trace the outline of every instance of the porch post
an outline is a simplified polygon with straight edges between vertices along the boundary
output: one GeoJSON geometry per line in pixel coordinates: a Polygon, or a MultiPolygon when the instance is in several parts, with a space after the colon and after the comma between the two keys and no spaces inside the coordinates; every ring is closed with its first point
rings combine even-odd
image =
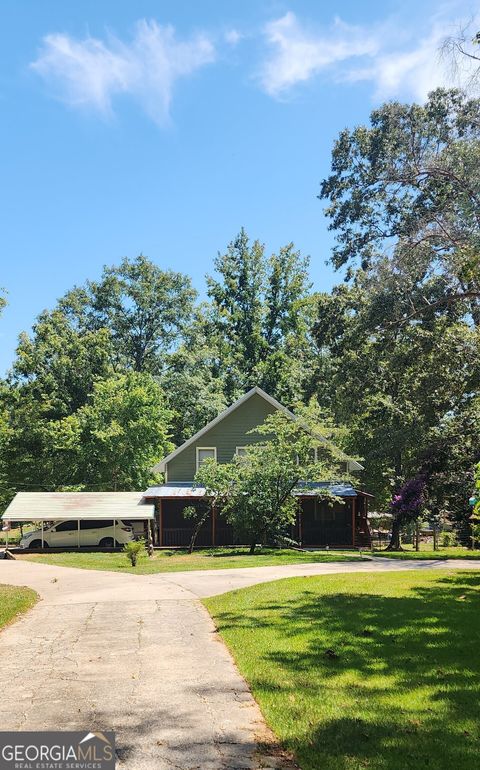
{"type": "Polygon", "coordinates": [[[115,549],[116,541],[116,520],[114,517],[113,522],[113,546],[115,549]]]}
{"type": "Polygon", "coordinates": [[[298,533],[300,546],[302,545],[303,537],[302,527],[303,509],[302,502],[303,504],[303,498],[299,498],[298,511],[297,510],[298,522],[298,533]]]}
{"type": "Polygon", "coordinates": [[[212,545],[215,546],[216,544],[216,509],[214,505],[212,508],[212,545]]]}
{"type": "Polygon", "coordinates": [[[355,497],[353,498],[352,499],[352,544],[354,548],[355,546],[355,542],[356,514],[356,510],[357,498],[355,497]]]}
{"type": "Polygon", "coordinates": [[[78,519],[77,522],[77,547],[79,550],[80,546],[80,519],[78,519]]]}
{"type": "Polygon", "coordinates": [[[42,519],[41,524],[41,543],[42,551],[44,548],[44,522],[42,519]]]}
{"type": "Polygon", "coordinates": [[[159,546],[163,546],[163,503],[162,498],[159,498],[158,506],[159,508],[159,546]]]}

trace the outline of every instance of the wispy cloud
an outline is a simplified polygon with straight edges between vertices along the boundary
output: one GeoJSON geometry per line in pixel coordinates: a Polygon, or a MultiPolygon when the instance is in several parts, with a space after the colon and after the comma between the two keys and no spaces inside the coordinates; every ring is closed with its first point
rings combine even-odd
{"type": "Polygon", "coordinates": [[[293,12],[289,12],[280,18],[269,22],[266,26],[264,32],[271,53],[265,60],[260,72],[260,81],[264,90],[271,95],[279,96],[298,83],[307,80],[335,64],[358,56],[373,55],[379,50],[379,43],[375,36],[358,27],[346,24],[337,18],[330,29],[317,33],[309,31],[302,26],[293,12]]]}
{"type": "Polygon", "coordinates": [[[105,115],[112,114],[114,97],[126,93],[137,100],[145,111],[156,122],[162,125],[168,118],[174,85],[179,78],[186,76],[215,59],[215,50],[211,39],[205,35],[197,35],[187,40],[178,41],[173,26],[162,26],[153,21],[140,20],[136,25],[132,40],[127,43],[110,34],[105,40],[89,37],[79,41],[66,34],[50,34],[43,39],[43,46],[37,59],[31,66],[48,83],[58,98],[75,107],[91,108],[105,115]]]}
{"type": "MultiPolygon", "coordinates": [[[[461,26],[462,20],[448,18],[448,14],[431,19],[428,29],[423,35],[405,25],[401,32],[391,18],[369,27],[351,26],[336,18],[330,28],[312,30],[307,28],[290,12],[268,23],[263,32],[269,50],[259,71],[260,86],[271,96],[280,97],[291,92],[293,87],[323,73],[336,82],[368,81],[372,83],[375,97],[379,99],[403,96],[424,100],[430,90],[438,86],[453,85],[452,71],[448,62],[440,56],[442,41],[461,26]]],[[[465,60],[463,76],[475,65],[465,60]]]]}

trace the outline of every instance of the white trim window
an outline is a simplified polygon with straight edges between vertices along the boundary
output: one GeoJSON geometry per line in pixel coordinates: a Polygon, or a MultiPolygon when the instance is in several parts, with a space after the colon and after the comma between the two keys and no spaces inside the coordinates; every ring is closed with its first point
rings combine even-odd
{"type": "Polygon", "coordinates": [[[235,454],[239,457],[244,457],[246,453],[248,447],[246,446],[237,446],[236,449],[235,454]]]}
{"type": "Polygon", "coordinates": [[[196,468],[197,472],[202,463],[207,459],[212,459],[217,460],[217,447],[202,447],[196,446],[196,468]]]}

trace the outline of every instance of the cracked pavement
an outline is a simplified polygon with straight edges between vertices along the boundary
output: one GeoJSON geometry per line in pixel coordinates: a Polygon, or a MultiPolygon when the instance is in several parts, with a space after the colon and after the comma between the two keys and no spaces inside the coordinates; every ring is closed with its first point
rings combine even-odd
{"type": "Polygon", "coordinates": [[[349,562],[146,575],[136,575],[74,569],[17,561],[0,561],[0,582],[33,587],[42,598],[34,608],[0,633],[1,729],[115,731],[118,756],[117,766],[122,770],[254,770],[261,768],[286,767],[289,763],[278,752],[257,705],[198,597],[212,595],[260,582],[294,576],[360,571],[389,571],[398,569],[479,568],[479,562],[399,562],[376,559],[369,562],[349,562]],[[259,742],[271,747],[258,751],[259,742]]]}

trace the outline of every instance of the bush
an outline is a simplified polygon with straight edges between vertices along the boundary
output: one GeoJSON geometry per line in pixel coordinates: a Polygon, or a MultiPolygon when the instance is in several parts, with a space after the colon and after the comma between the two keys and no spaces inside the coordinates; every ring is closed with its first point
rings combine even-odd
{"type": "Polygon", "coordinates": [[[447,547],[456,546],[457,542],[455,534],[452,532],[442,532],[440,536],[440,547],[447,547]]]}
{"type": "Polygon", "coordinates": [[[135,567],[139,556],[145,555],[145,540],[138,540],[134,541],[127,542],[124,546],[123,550],[127,557],[130,561],[132,567],[135,567]]]}

